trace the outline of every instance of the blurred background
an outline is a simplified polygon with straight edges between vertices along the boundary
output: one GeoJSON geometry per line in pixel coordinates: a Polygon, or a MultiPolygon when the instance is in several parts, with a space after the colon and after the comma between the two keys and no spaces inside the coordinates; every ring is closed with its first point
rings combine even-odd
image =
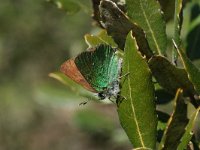
{"type": "MultiPolygon", "coordinates": [[[[43,0],[0,0],[0,150],[95,150],[115,150],[132,149],[127,137],[124,132],[120,127],[116,111],[116,107],[111,104],[104,104],[90,101],[87,105],[78,105],[87,99],[76,95],[59,82],[49,77],[48,74],[59,70],[60,65],[67,59],[76,55],[87,48],[83,36],[87,33],[95,33],[98,29],[92,25],[91,12],[83,9],[72,15],[67,15],[65,12],[58,9],[53,5],[43,0]]],[[[86,0],[89,8],[91,5],[89,0],[86,0]]]]}

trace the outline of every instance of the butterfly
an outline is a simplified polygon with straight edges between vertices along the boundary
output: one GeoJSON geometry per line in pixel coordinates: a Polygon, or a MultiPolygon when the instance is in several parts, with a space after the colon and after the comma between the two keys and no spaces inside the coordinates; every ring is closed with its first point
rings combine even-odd
{"type": "Polygon", "coordinates": [[[100,100],[106,99],[106,98],[110,99],[112,97],[117,98],[118,93],[120,92],[119,83],[119,78],[121,71],[121,66],[122,60],[116,52],[117,52],[117,48],[113,48],[109,45],[105,44],[101,44],[95,47],[91,48],[90,47],[87,51],[83,52],[76,57],[68,60],[62,64],[60,69],[63,73],[74,81],[81,85],[86,89],[94,93],[97,93],[100,100]]]}

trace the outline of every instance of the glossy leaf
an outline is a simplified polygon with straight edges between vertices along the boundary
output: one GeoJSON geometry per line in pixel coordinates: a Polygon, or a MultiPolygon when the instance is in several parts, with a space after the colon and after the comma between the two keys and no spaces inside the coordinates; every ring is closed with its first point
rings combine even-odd
{"type": "Polygon", "coordinates": [[[143,149],[155,149],[156,143],[156,134],[157,122],[154,91],[154,86],[152,82],[152,78],[151,73],[145,60],[138,51],[138,48],[135,40],[132,36],[132,33],[130,32],[127,37],[126,41],[122,71],[122,75],[125,75],[121,80],[121,95],[118,100],[118,111],[119,117],[121,124],[129,138],[134,148],[143,149]]]}
{"type": "Polygon", "coordinates": [[[186,130],[182,138],[181,137],[181,141],[179,145],[178,146],[177,150],[181,150],[186,149],[188,144],[191,139],[193,134],[193,130],[194,124],[197,118],[197,116],[200,110],[200,106],[194,113],[190,119],[190,120],[186,128],[186,130]]]}
{"type": "Polygon", "coordinates": [[[157,54],[159,54],[161,55],[165,53],[167,44],[166,27],[164,19],[161,12],[160,6],[158,2],[154,0],[126,0],[127,8],[127,13],[128,15],[134,23],[138,24],[144,31],[147,37],[148,42],[151,49],[153,51],[157,54]]]}
{"type": "Polygon", "coordinates": [[[141,28],[140,28],[135,24],[132,23],[124,13],[124,12],[119,9],[116,4],[111,1],[105,0],[101,2],[100,7],[100,13],[102,17],[102,23],[105,28],[110,36],[112,36],[114,40],[118,45],[120,49],[124,49],[125,41],[126,37],[130,30],[132,30],[132,33],[134,37],[135,37],[138,44],[139,50],[144,56],[145,54],[147,58],[149,58],[153,55],[151,50],[150,49],[144,33],[141,28]]]}
{"type": "Polygon", "coordinates": [[[173,40],[174,44],[174,45],[179,54],[181,58],[182,64],[183,62],[184,67],[187,72],[189,80],[191,81],[194,86],[195,90],[199,93],[197,94],[200,94],[200,70],[197,68],[196,67],[189,59],[185,54],[182,49],[179,49],[174,41],[173,40]]]}
{"type": "Polygon", "coordinates": [[[159,149],[162,150],[177,149],[178,145],[179,142],[181,138],[185,131],[185,128],[188,122],[187,115],[187,106],[184,101],[183,94],[182,96],[183,92],[181,89],[178,89],[177,92],[175,99],[175,101],[174,110],[169,120],[168,121],[167,126],[164,132],[161,142],[159,146],[159,149]]]}
{"type": "Polygon", "coordinates": [[[194,92],[193,86],[189,79],[188,78],[186,71],[183,69],[178,68],[176,67],[164,57],[160,56],[153,56],[149,61],[149,66],[154,76],[159,84],[168,92],[175,95],[176,92],[178,88],[182,88],[185,94],[193,94],[194,92]]]}

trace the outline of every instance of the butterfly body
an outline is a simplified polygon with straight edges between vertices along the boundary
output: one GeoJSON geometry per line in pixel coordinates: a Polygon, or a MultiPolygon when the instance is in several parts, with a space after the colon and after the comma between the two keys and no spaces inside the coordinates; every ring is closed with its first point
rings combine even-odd
{"type": "Polygon", "coordinates": [[[113,97],[117,97],[117,95],[119,92],[119,77],[121,70],[121,63],[122,61],[116,53],[117,49],[113,48],[108,45],[102,44],[98,46],[82,53],[75,58],[76,59],[71,59],[65,62],[61,67],[61,71],[66,75],[76,82],[80,84],[87,89],[95,93],[98,93],[99,98],[102,99],[113,97]]]}
{"type": "Polygon", "coordinates": [[[118,95],[118,94],[120,91],[119,84],[119,80],[116,80],[115,82],[114,80],[108,88],[105,88],[107,89],[98,93],[98,96],[100,99],[101,100],[108,98],[108,99],[112,98],[112,97],[116,99],[118,95]]]}

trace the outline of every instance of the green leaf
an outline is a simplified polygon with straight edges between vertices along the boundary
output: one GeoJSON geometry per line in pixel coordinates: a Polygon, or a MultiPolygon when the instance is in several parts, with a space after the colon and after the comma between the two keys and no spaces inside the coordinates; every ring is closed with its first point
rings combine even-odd
{"type": "Polygon", "coordinates": [[[185,104],[183,96],[183,90],[179,89],[178,89],[176,94],[175,101],[174,110],[169,120],[168,121],[167,126],[165,130],[160,144],[159,147],[160,150],[164,150],[177,149],[179,143],[178,142],[181,138],[185,131],[185,128],[188,122],[187,115],[187,104],[185,104]]]}
{"type": "Polygon", "coordinates": [[[116,4],[111,1],[103,0],[105,1],[102,1],[99,7],[100,10],[99,10],[102,17],[102,23],[105,29],[107,30],[108,34],[108,35],[112,36],[114,40],[118,45],[120,49],[124,49],[125,42],[127,34],[132,30],[133,36],[135,37],[139,47],[139,51],[148,58],[149,58],[153,55],[151,50],[150,49],[144,33],[142,29],[137,26],[137,25],[132,23],[124,13],[124,12],[119,9],[116,4]]]}
{"type": "Polygon", "coordinates": [[[179,54],[181,58],[182,64],[183,62],[184,67],[187,72],[189,80],[191,81],[194,87],[198,94],[200,94],[200,70],[197,68],[196,67],[189,59],[185,54],[182,49],[179,49],[174,41],[173,42],[175,47],[179,54]]]}
{"type": "Polygon", "coordinates": [[[164,57],[160,56],[153,56],[149,61],[149,66],[151,70],[153,75],[156,79],[159,84],[168,92],[174,95],[175,95],[176,92],[178,88],[182,88],[184,92],[185,93],[189,94],[193,94],[194,93],[194,89],[192,84],[188,78],[186,71],[183,69],[175,67],[175,66],[164,57]]]}
{"type": "Polygon", "coordinates": [[[106,42],[102,40],[98,37],[93,35],[87,34],[84,36],[86,43],[87,43],[89,47],[94,47],[100,44],[104,43],[106,42]]]}
{"type": "Polygon", "coordinates": [[[193,130],[194,124],[197,118],[197,116],[200,110],[200,106],[194,113],[190,119],[190,120],[186,128],[186,130],[182,138],[181,137],[181,142],[178,146],[177,150],[182,150],[186,149],[188,144],[191,139],[193,134],[193,130]]]}
{"type": "Polygon", "coordinates": [[[94,94],[90,92],[85,89],[80,85],[76,83],[69,78],[65,75],[64,74],[59,72],[54,72],[56,73],[51,73],[50,72],[49,77],[51,77],[61,82],[62,84],[66,85],[67,88],[71,91],[80,96],[90,99],[95,99],[93,100],[97,99],[94,95],[94,94]]]}
{"type": "Polygon", "coordinates": [[[157,54],[161,54],[159,55],[165,54],[167,44],[166,27],[164,20],[164,19],[161,12],[160,7],[158,2],[154,0],[126,0],[127,8],[127,13],[128,15],[134,23],[138,24],[144,31],[147,37],[148,42],[151,49],[153,51],[157,54]]]}
{"type": "Polygon", "coordinates": [[[114,41],[112,37],[108,35],[106,30],[102,30],[99,34],[98,37],[104,41],[108,44],[114,47],[117,47],[117,45],[114,41]]]}
{"type": "Polygon", "coordinates": [[[83,37],[85,37],[85,40],[89,47],[93,47],[103,43],[106,44],[108,44],[112,46],[113,47],[117,47],[117,45],[112,38],[113,37],[108,36],[106,30],[103,30],[96,36],[88,34],[87,34],[83,37]]]}
{"type": "Polygon", "coordinates": [[[121,86],[122,86],[120,96],[118,100],[118,111],[119,117],[121,124],[129,138],[134,148],[147,149],[155,149],[156,143],[156,134],[157,122],[155,102],[154,89],[154,85],[153,85],[151,73],[145,60],[138,51],[136,41],[133,39],[131,31],[127,37],[123,61],[122,70],[122,75],[129,74],[125,76],[121,79],[121,86]]]}
{"type": "MultiPolygon", "coordinates": [[[[182,8],[182,0],[175,0],[175,9],[174,13],[175,11],[174,16],[174,40],[177,44],[179,47],[181,43],[181,36],[180,38],[181,30],[183,13],[182,8]]],[[[178,54],[176,50],[173,47],[172,54],[172,59],[174,63],[177,59],[178,54]]]]}

